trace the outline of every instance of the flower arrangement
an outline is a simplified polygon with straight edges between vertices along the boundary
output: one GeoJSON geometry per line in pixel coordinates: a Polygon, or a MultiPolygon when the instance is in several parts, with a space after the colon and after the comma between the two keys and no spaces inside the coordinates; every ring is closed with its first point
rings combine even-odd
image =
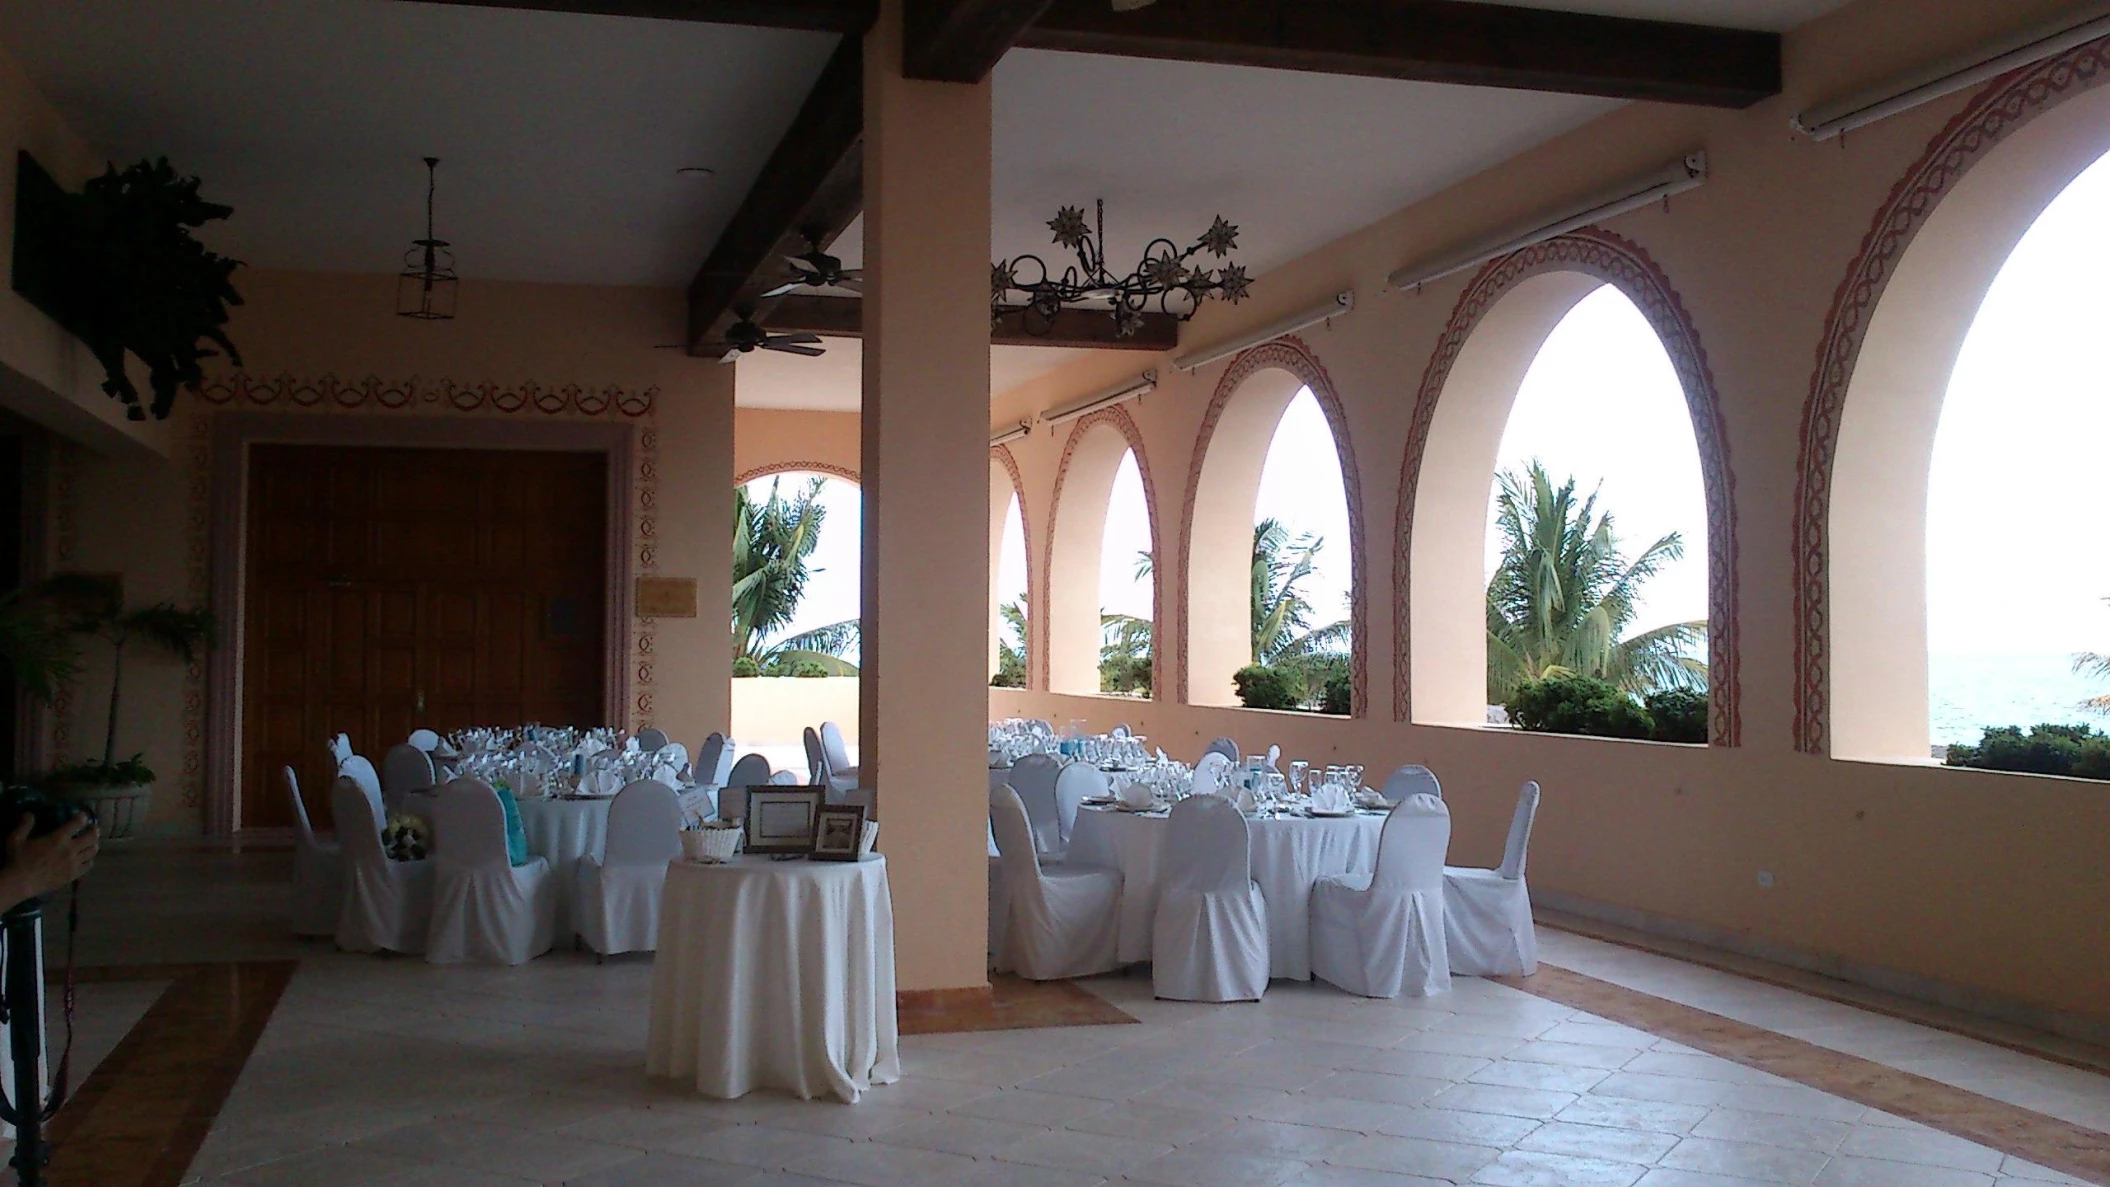
{"type": "Polygon", "coordinates": [[[392,861],[416,861],[425,859],[429,850],[429,825],[424,818],[413,815],[398,814],[390,817],[382,832],[383,850],[392,861]]]}

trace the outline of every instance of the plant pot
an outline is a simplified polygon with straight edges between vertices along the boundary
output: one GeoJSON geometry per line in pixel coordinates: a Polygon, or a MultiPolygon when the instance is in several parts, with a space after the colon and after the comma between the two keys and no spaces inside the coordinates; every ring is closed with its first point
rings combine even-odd
{"type": "Polygon", "coordinates": [[[69,799],[79,802],[95,814],[103,841],[128,840],[137,826],[146,820],[153,784],[144,784],[102,785],[68,784],[57,789],[69,799]]]}

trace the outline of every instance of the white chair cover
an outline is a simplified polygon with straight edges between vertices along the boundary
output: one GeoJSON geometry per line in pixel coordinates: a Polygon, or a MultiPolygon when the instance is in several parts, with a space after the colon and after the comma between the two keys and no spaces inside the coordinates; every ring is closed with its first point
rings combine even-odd
{"type": "Polygon", "coordinates": [[[1154,995],[1163,999],[1216,1002],[1259,1000],[1266,989],[1271,967],[1266,903],[1250,872],[1250,838],[1246,819],[1230,801],[1216,796],[1196,796],[1180,801],[1171,811],[1161,859],[1160,894],[1151,932],[1154,995]]]}
{"type": "Polygon", "coordinates": [[[334,764],[341,766],[347,760],[353,756],[353,751],[348,735],[341,732],[327,740],[327,749],[334,764]]]}
{"type": "Polygon", "coordinates": [[[1132,737],[1132,732],[1130,726],[1124,722],[1115,725],[1109,733],[1110,737],[1117,739],[1126,739],[1132,737]]]}
{"type": "Polygon", "coordinates": [[[773,786],[805,786],[794,771],[786,770],[772,772],[766,784],[773,786]]]}
{"type": "Polygon", "coordinates": [[[519,868],[509,865],[504,810],[489,784],[465,776],[452,781],[438,792],[434,809],[434,878],[431,929],[426,950],[426,961],[437,964],[470,962],[519,965],[547,951],[554,939],[557,884],[545,859],[538,856],[519,868]]]}
{"type": "Polygon", "coordinates": [[[404,798],[414,792],[431,790],[435,785],[435,773],[430,755],[407,742],[390,748],[385,756],[381,772],[381,785],[383,802],[391,813],[400,811],[404,798]]]}
{"type": "Polygon", "coordinates": [[[434,871],[431,861],[391,862],[381,844],[381,804],[378,785],[370,788],[346,774],[339,777],[334,786],[332,804],[337,833],[342,850],[346,885],[334,940],[341,949],[354,952],[390,951],[413,955],[425,950],[431,911],[434,871]]]}
{"type": "Polygon", "coordinates": [[[689,756],[686,748],[682,743],[669,741],[651,753],[653,759],[646,777],[667,785],[670,789],[683,783],[690,767],[689,756]]]}
{"type": "Polygon", "coordinates": [[[1427,766],[1409,764],[1399,767],[1387,779],[1381,791],[1383,798],[1396,804],[1404,801],[1414,795],[1424,794],[1442,798],[1439,780],[1427,766]]]}
{"type": "Polygon", "coordinates": [[[407,744],[429,754],[438,748],[440,738],[436,731],[426,728],[419,728],[410,732],[407,739],[407,744]]]}
{"type": "Polygon", "coordinates": [[[859,769],[849,761],[846,743],[840,728],[834,721],[824,721],[820,727],[819,734],[824,756],[827,761],[830,787],[839,792],[854,790],[858,786],[859,769]]]}
{"type": "Polygon", "coordinates": [[[730,769],[726,782],[719,794],[717,813],[720,820],[744,820],[746,812],[747,792],[750,787],[770,785],[772,772],[769,760],[761,753],[750,753],[740,758],[730,769]]]}
{"type": "MultiPolygon", "coordinates": [[[[386,820],[379,807],[384,803],[380,778],[370,760],[363,756],[354,754],[340,763],[339,776],[352,778],[362,790],[370,794],[376,806],[377,827],[386,820]]],[[[341,822],[337,827],[341,835],[342,829],[341,822]]],[[[335,802],[333,793],[333,812],[335,802]]]]}
{"type": "Polygon", "coordinates": [[[1342,990],[1368,997],[1424,996],[1450,989],[1450,973],[1444,935],[1443,860],[1450,833],[1450,818],[1441,798],[1418,794],[1393,808],[1382,829],[1374,872],[1365,874],[1319,878],[1311,894],[1312,972],[1342,990]]]}
{"type": "Polygon", "coordinates": [[[1282,748],[1277,744],[1271,744],[1266,752],[1264,764],[1266,769],[1278,775],[1282,773],[1279,763],[1282,748]]]}
{"type": "Polygon", "coordinates": [[[1007,782],[1024,806],[1030,824],[1035,849],[1041,856],[1058,858],[1065,848],[1056,795],[1056,784],[1064,766],[1056,758],[1043,754],[1029,754],[1018,759],[1010,769],[1007,782]]]}
{"type": "Polygon", "coordinates": [[[1106,774],[1090,764],[1081,762],[1070,764],[1062,768],[1055,782],[1054,793],[1059,838],[1056,851],[1067,853],[1077,817],[1082,802],[1089,798],[1103,797],[1109,795],[1109,782],[1106,774]]]}
{"type": "Polygon", "coordinates": [[[1535,931],[1525,873],[1527,849],[1541,790],[1535,782],[1526,782],[1521,789],[1506,843],[1502,866],[1498,869],[1444,868],[1445,935],[1452,971],[1462,975],[1532,975],[1537,969],[1535,931]]]}
{"type": "Polygon", "coordinates": [[[655,752],[667,745],[669,739],[665,732],[654,727],[647,727],[636,732],[635,739],[641,752],[650,753],[655,752]]]}
{"type": "Polygon", "coordinates": [[[1222,791],[1226,774],[1235,764],[1235,759],[1226,758],[1220,751],[1211,750],[1203,754],[1193,770],[1192,793],[1199,795],[1215,795],[1222,791]]]}
{"type": "Polygon", "coordinates": [[[812,727],[806,727],[802,732],[802,738],[809,766],[810,784],[824,786],[828,784],[829,766],[818,732],[812,727]]]}
{"type": "Polygon", "coordinates": [[[1012,788],[1001,786],[989,792],[991,821],[1001,856],[1006,905],[996,967],[1031,980],[1051,980],[1094,975],[1115,967],[1121,875],[1115,870],[1089,866],[1039,865],[1024,806],[1012,788]]]}
{"type": "Polygon", "coordinates": [[[294,770],[288,765],[283,772],[295,823],[295,852],[291,910],[294,934],[301,936],[332,936],[335,932],[343,898],[342,854],[338,844],[320,842],[316,839],[294,770]]]}
{"type": "Polygon", "coordinates": [[[578,935],[599,955],[656,949],[661,891],[669,862],[680,856],[682,815],[679,797],[670,787],[656,781],[642,780],[627,784],[609,805],[605,856],[583,855],[577,862],[577,902],[573,914],[578,935]]]}
{"type": "Polygon", "coordinates": [[[1203,756],[1213,753],[1221,754],[1234,766],[1241,761],[1241,753],[1235,740],[1228,737],[1217,737],[1204,749],[1203,756]]]}
{"type": "Polygon", "coordinates": [[[713,732],[699,746],[692,765],[694,782],[709,787],[723,787],[729,777],[734,757],[733,752],[735,744],[722,733],[713,732]]]}

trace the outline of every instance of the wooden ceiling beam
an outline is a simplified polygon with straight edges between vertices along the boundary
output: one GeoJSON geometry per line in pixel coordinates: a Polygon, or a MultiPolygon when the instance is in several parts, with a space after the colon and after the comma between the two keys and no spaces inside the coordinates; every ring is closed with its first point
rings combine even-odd
{"type": "Polygon", "coordinates": [[[1024,31],[1048,8],[1052,0],[904,0],[903,72],[909,78],[931,81],[977,83],[983,80],[1024,31]]]}
{"type": "MultiPolygon", "coordinates": [[[[1088,309],[1068,309],[1059,315],[1047,335],[1026,333],[1016,311],[998,319],[991,332],[991,345],[1059,347],[1165,352],[1177,347],[1179,322],[1168,314],[1146,313],[1139,331],[1125,339],[1117,336],[1109,313],[1088,309]]],[[[795,294],[774,300],[757,318],[773,332],[808,332],[831,337],[861,337],[861,299],[847,297],[795,294]]]]}
{"type": "Polygon", "coordinates": [[[1115,13],[1107,0],[1056,0],[1016,42],[1022,47],[1217,64],[1229,64],[1734,108],[1744,108],[1780,92],[1781,38],[1775,33],[1447,0],[1163,0],[1137,10],[1115,13]]]}
{"type": "Polygon", "coordinates": [[[857,218],[862,206],[863,48],[861,37],[845,37],[689,287],[688,345],[690,354],[707,357],[722,355],[726,330],[737,318],[736,307],[760,303],[760,295],[793,277],[785,258],[807,252],[809,236],[829,244],[857,218]]]}
{"type": "Polygon", "coordinates": [[[877,0],[409,0],[409,2],[724,24],[824,32],[861,36],[876,19],[877,0]]]}

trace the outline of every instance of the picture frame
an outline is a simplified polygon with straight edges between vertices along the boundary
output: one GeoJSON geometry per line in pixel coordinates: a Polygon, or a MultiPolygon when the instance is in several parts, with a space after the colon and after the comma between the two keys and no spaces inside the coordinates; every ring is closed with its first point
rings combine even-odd
{"type": "Polygon", "coordinates": [[[821,786],[757,786],[749,791],[745,822],[745,851],[751,855],[800,856],[809,854],[813,848],[818,815],[825,802],[825,791],[821,786]]]}
{"type": "Polygon", "coordinates": [[[866,809],[861,804],[823,805],[818,812],[813,843],[810,855],[814,860],[843,861],[856,861],[860,859],[865,825],[866,809]]]}

